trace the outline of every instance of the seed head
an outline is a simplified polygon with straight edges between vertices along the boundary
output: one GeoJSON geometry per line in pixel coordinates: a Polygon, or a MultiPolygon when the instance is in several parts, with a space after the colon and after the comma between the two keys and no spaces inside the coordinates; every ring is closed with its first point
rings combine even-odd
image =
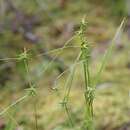
{"type": "Polygon", "coordinates": [[[23,60],[27,60],[29,56],[26,49],[25,47],[23,53],[19,54],[18,59],[19,61],[23,60]]]}

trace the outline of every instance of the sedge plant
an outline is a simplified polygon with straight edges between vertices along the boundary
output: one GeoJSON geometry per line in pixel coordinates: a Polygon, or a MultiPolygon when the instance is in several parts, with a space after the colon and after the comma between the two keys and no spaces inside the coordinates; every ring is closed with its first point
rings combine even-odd
{"type": "MultiPolygon", "coordinates": [[[[0,116],[4,116],[2,115],[7,114],[10,118],[10,120],[5,129],[6,130],[13,130],[15,127],[14,122],[18,127],[18,124],[16,120],[15,120],[13,116],[11,116],[8,112],[11,108],[15,108],[16,105],[22,102],[26,99],[30,97],[35,97],[37,95],[35,86],[31,80],[29,73],[29,68],[28,64],[29,58],[28,50],[27,52],[26,48],[23,49],[25,50],[16,57],[14,58],[0,59],[3,60],[15,60],[19,62],[23,63],[26,73],[28,80],[29,88],[26,89],[26,91],[25,95],[21,97],[8,106],[3,109],[0,113],[0,116]]],[[[35,130],[38,130],[37,119],[36,113],[37,115],[36,99],[34,103],[33,102],[34,107],[34,111],[35,125],[35,130]]]]}
{"type": "Polygon", "coordinates": [[[81,44],[81,60],[83,61],[82,65],[83,64],[84,77],[85,83],[84,95],[85,99],[85,118],[84,127],[88,130],[94,130],[93,119],[93,108],[94,92],[94,87],[92,86],[90,72],[90,64],[91,50],[90,45],[86,38],[85,34],[87,25],[87,23],[84,18],[81,23],[80,30],[78,32],[81,44]]]}
{"type": "MultiPolygon", "coordinates": [[[[93,104],[95,95],[96,85],[97,85],[101,75],[111,54],[114,47],[114,43],[123,26],[125,19],[122,21],[114,37],[110,46],[106,52],[101,63],[101,65],[94,79],[92,77],[90,68],[91,66],[90,62],[91,56],[91,46],[89,42],[87,40],[86,35],[87,23],[85,19],[83,19],[81,23],[80,28],[78,32],[74,37],[66,43],[65,44],[60,50],[61,50],[65,49],[69,42],[76,37],[79,37],[80,41],[80,48],[81,50],[74,63],[71,67],[70,70],[70,77],[69,75],[65,84],[65,92],[64,97],[61,103],[69,119],[70,124],[74,129],[74,125],[75,125],[72,117],[71,112],[68,105],[71,88],[74,76],[75,68],[78,63],[82,63],[84,72],[83,74],[85,83],[84,88],[84,92],[85,106],[84,104],[85,112],[84,122],[83,129],[81,130],[94,130],[94,119],[93,104]]],[[[0,112],[0,116],[8,112],[9,108],[10,109],[27,98],[31,96],[36,96],[36,89],[34,84],[31,80],[30,76],[29,75],[29,67],[28,65],[29,57],[28,53],[26,49],[24,49],[24,52],[19,55],[19,56],[15,58],[11,58],[3,59],[1,60],[16,60],[20,62],[24,63],[25,68],[28,79],[29,88],[27,89],[27,93],[22,97],[17,100],[13,103],[7,107],[3,109],[4,110],[0,112]]],[[[36,100],[34,104],[35,122],[35,129],[38,130],[37,119],[36,112],[37,114],[37,109],[36,100]]]]}
{"type": "Polygon", "coordinates": [[[92,78],[91,71],[90,72],[91,63],[90,65],[91,51],[91,46],[89,42],[87,40],[86,35],[85,37],[87,27],[87,23],[84,18],[81,23],[80,30],[78,31],[79,39],[80,37],[81,47],[81,58],[83,66],[84,75],[85,85],[84,93],[85,101],[85,117],[84,124],[83,128],[86,130],[93,130],[95,129],[94,124],[94,119],[93,104],[95,96],[96,85],[98,84],[100,77],[110,57],[115,46],[114,42],[115,43],[118,36],[121,31],[125,21],[125,18],[124,18],[121,23],[108,49],[105,54],[101,63],[101,65],[95,77],[96,78],[92,78]]]}
{"type": "Polygon", "coordinates": [[[83,127],[82,130],[95,130],[94,123],[94,117],[93,104],[95,96],[96,85],[97,85],[100,79],[102,73],[105,68],[106,64],[108,61],[110,57],[115,46],[114,42],[115,43],[118,36],[121,31],[125,21],[125,18],[124,18],[121,23],[117,30],[117,31],[111,43],[104,56],[103,57],[103,61],[102,59],[101,64],[97,72],[96,76],[93,77],[90,69],[91,67],[90,58],[91,60],[91,45],[88,41],[86,36],[87,24],[86,20],[84,18],[82,21],[80,25],[80,29],[79,30],[77,34],[76,32],[76,38],[77,36],[80,40],[80,46],[81,50],[75,62],[71,67],[70,70],[71,70],[66,82],[65,85],[66,88],[64,97],[61,103],[67,114],[71,127],[75,128],[74,127],[74,123],[71,112],[69,109],[68,105],[71,88],[74,77],[75,67],[77,64],[82,63],[83,67],[83,74],[85,83],[84,87],[84,91],[83,96],[84,94],[85,103],[84,107],[85,111],[83,123],[83,127]]]}

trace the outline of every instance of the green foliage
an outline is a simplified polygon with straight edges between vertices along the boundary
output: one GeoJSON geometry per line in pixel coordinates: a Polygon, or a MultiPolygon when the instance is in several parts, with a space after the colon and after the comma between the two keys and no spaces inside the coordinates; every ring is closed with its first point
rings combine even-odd
{"type": "Polygon", "coordinates": [[[8,118],[8,120],[7,124],[4,129],[5,130],[12,130],[16,129],[16,127],[17,121],[14,120],[16,119],[12,118],[16,116],[16,109],[14,108],[11,113],[9,113],[7,114],[8,118]]]}
{"type": "Polygon", "coordinates": [[[112,16],[118,17],[121,17],[127,15],[126,4],[127,4],[126,1],[128,0],[91,0],[88,2],[96,4],[100,6],[100,5],[105,7],[106,10],[110,10],[109,11],[112,16]]]}
{"type": "Polygon", "coordinates": [[[117,16],[126,16],[127,12],[126,7],[127,2],[126,4],[126,0],[114,0],[116,1],[112,0],[110,4],[111,14],[117,16]]]}
{"type": "Polygon", "coordinates": [[[11,119],[7,124],[6,128],[3,130],[14,130],[16,127],[13,121],[11,119]]]}

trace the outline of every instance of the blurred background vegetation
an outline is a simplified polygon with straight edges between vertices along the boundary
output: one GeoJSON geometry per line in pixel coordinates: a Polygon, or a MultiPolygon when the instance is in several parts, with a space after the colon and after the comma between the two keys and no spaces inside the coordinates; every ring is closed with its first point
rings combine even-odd
{"type": "MultiPolygon", "coordinates": [[[[0,0],[0,96],[0,111],[4,108],[20,97],[24,95],[26,87],[28,89],[28,77],[23,63],[9,58],[17,58],[21,52],[22,54],[24,47],[28,50],[30,59],[29,60],[29,73],[32,81],[36,83],[38,94],[36,98],[37,102],[37,113],[35,115],[33,109],[34,99],[29,99],[17,105],[7,113],[0,117],[0,130],[31,130],[35,129],[35,118],[36,115],[38,121],[38,130],[72,130],[68,122],[69,122],[65,113],[59,103],[65,90],[64,85],[69,72],[66,72],[58,81],[58,85],[59,95],[53,89],[56,80],[58,76],[73,64],[77,55],[80,50],[80,44],[78,39],[74,39],[68,44],[71,46],[76,46],[65,49],[58,55],[59,52],[47,53],[51,50],[63,47],[66,42],[73,37],[79,28],[81,19],[86,16],[88,23],[88,27],[86,35],[92,46],[92,71],[94,74],[97,70],[96,66],[100,63],[102,56],[105,52],[114,36],[117,29],[123,18],[127,18],[125,25],[117,39],[115,44],[116,46],[112,55],[97,87],[96,93],[96,97],[94,105],[96,130],[130,130],[130,99],[129,95],[130,87],[129,79],[130,75],[130,47],[129,43],[130,39],[130,4],[129,0],[49,0],[28,0],[24,1],[20,0],[0,0]]],[[[84,102],[82,94],[83,79],[81,65],[76,65],[76,72],[71,92],[69,107],[75,123],[75,130],[82,126],[83,111],[82,106],[84,102]]]]}

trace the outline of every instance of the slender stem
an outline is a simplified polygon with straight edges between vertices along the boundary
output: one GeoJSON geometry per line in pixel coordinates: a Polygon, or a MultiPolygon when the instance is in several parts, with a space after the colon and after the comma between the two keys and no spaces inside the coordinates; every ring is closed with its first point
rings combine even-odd
{"type": "Polygon", "coordinates": [[[86,64],[85,62],[83,63],[84,73],[85,85],[87,91],[88,82],[87,77],[86,64]]]}
{"type": "Polygon", "coordinates": [[[37,100],[35,98],[34,105],[34,112],[35,124],[35,130],[38,130],[38,125],[37,112],[37,100]]]}
{"type": "Polygon", "coordinates": [[[81,45],[82,59],[80,60],[84,60],[83,65],[84,76],[85,84],[85,90],[84,95],[86,104],[85,107],[85,123],[84,125],[85,129],[90,130],[94,130],[93,117],[93,103],[94,95],[93,97],[94,93],[93,88],[91,84],[91,80],[89,66],[90,68],[89,64],[90,54],[90,46],[86,39],[85,34],[86,26],[86,22],[83,20],[81,24],[80,30],[79,32],[80,42],[81,40],[81,45]]]}
{"type": "Polygon", "coordinates": [[[71,127],[74,127],[74,124],[69,110],[66,103],[65,105],[64,105],[64,106],[67,116],[68,116],[71,127]]]}

